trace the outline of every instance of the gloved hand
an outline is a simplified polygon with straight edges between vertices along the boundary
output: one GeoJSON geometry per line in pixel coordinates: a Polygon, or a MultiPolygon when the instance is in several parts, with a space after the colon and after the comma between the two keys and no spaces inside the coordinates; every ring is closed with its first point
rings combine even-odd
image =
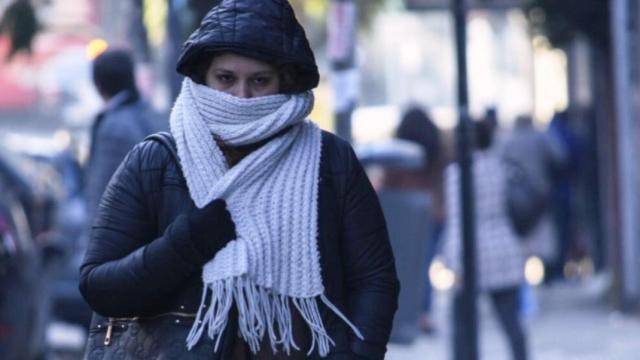
{"type": "Polygon", "coordinates": [[[187,215],[187,219],[189,226],[190,238],[194,246],[199,252],[205,263],[209,260],[230,241],[236,238],[235,225],[230,214],[226,207],[226,202],[222,199],[216,199],[203,208],[195,210],[187,215]]]}

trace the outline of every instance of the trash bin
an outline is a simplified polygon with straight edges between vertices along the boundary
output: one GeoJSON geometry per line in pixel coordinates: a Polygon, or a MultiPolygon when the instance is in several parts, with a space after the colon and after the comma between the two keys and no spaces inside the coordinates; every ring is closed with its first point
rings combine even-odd
{"type": "MultiPolygon", "coordinates": [[[[426,263],[428,239],[431,224],[429,224],[430,198],[426,192],[414,190],[392,190],[378,189],[378,195],[385,217],[396,262],[396,267],[401,286],[399,301],[399,307],[395,317],[390,342],[408,344],[412,343],[418,334],[417,320],[420,314],[425,288],[425,283],[428,279],[426,263]]],[[[393,140],[387,142],[356,147],[356,153],[365,168],[398,169],[404,169],[409,170],[421,167],[426,160],[426,155],[421,147],[411,142],[399,140],[393,140]]]]}

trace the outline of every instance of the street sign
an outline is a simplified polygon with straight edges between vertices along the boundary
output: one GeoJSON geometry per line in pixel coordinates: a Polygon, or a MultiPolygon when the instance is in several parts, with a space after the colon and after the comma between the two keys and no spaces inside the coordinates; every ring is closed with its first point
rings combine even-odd
{"type": "MultiPolygon", "coordinates": [[[[495,9],[504,9],[521,7],[525,4],[526,0],[467,0],[467,4],[468,8],[480,9],[484,8],[495,9]]],[[[445,10],[451,8],[451,0],[404,0],[408,10],[445,10]]]]}
{"type": "Polygon", "coordinates": [[[329,15],[327,18],[328,44],[327,54],[334,65],[340,64],[337,67],[353,67],[357,22],[357,7],[355,2],[349,1],[331,1],[329,9],[329,15]]]}

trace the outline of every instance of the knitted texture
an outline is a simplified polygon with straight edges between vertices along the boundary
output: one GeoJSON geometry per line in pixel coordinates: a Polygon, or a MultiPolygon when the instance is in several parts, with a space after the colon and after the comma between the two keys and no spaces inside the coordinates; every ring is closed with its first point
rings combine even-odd
{"type": "Polygon", "coordinates": [[[318,228],[317,202],[321,148],[321,133],[318,127],[306,119],[313,106],[313,94],[309,92],[293,95],[276,95],[247,99],[242,99],[195,83],[187,77],[171,114],[170,125],[191,198],[200,209],[217,198],[224,198],[236,226],[237,237],[204,266],[202,276],[204,287],[202,303],[186,343],[190,349],[197,343],[207,327],[207,335],[216,341],[216,350],[226,325],[231,306],[234,302],[238,310],[240,334],[255,354],[258,350],[261,339],[268,335],[274,352],[278,343],[288,354],[292,348],[298,349],[292,334],[291,311],[297,309],[309,326],[312,343],[309,353],[317,346],[320,355],[327,355],[332,341],[324,329],[317,302],[321,300],[349,324],[360,337],[359,332],[324,295],[317,242],[318,228]],[[216,135],[227,144],[234,146],[256,143],[289,126],[291,130],[269,141],[230,169],[212,134],[216,135]]]}

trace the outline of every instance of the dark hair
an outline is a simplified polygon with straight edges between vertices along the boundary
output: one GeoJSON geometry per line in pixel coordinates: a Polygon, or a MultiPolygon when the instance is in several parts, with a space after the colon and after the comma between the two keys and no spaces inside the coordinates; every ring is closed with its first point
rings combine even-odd
{"type": "Polygon", "coordinates": [[[474,131],[475,143],[476,149],[481,150],[485,150],[491,147],[493,140],[494,131],[491,123],[485,120],[475,122],[473,127],[474,131]]]}
{"type": "MultiPolygon", "coordinates": [[[[298,93],[305,90],[298,87],[297,84],[296,69],[291,65],[278,65],[256,58],[241,54],[237,55],[249,57],[255,60],[268,63],[275,68],[278,74],[280,82],[280,86],[279,93],[288,94],[298,93]]],[[[206,73],[214,57],[225,52],[220,52],[218,53],[213,53],[204,60],[203,60],[198,63],[194,72],[190,77],[195,82],[202,85],[206,85],[206,73]]]]}
{"type": "Polygon", "coordinates": [[[131,53],[124,49],[109,50],[100,55],[94,60],[92,69],[93,73],[93,80],[96,87],[100,92],[112,97],[123,90],[128,90],[137,93],[137,88],[135,83],[134,66],[133,59],[131,53]]]}
{"type": "Polygon", "coordinates": [[[498,127],[498,123],[497,110],[496,108],[492,106],[493,107],[489,107],[485,110],[485,114],[483,118],[483,121],[487,122],[487,123],[492,129],[496,129],[498,127]]]}
{"type": "Polygon", "coordinates": [[[403,114],[401,122],[396,131],[396,138],[415,142],[422,146],[426,152],[428,161],[426,167],[430,167],[436,163],[440,155],[440,131],[425,111],[421,108],[417,106],[412,106],[403,114]]]}

